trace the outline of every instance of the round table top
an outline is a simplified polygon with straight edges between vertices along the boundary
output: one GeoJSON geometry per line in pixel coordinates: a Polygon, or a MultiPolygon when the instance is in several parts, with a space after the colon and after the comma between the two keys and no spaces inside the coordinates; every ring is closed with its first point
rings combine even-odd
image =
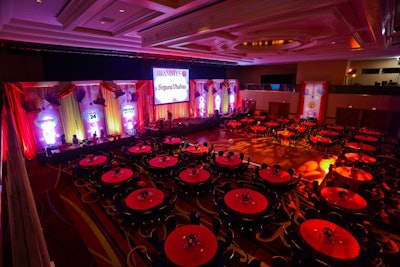
{"type": "Polygon", "coordinates": [[[333,142],[331,138],[327,137],[319,136],[310,136],[310,140],[314,143],[320,142],[325,143],[331,143],[333,142]]]}
{"type": "Polygon", "coordinates": [[[344,130],[344,126],[338,125],[327,125],[327,128],[332,129],[337,131],[341,131],[344,130]]]}
{"type": "Polygon", "coordinates": [[[164,197],[164,193],[160,190],[156,188],[148,187],[144,188],[138,189],[129,194],[125,200],[126,206],[132,210],[143,211],[151,209],[159,205],[163,202],[164,197]]]}
{"type": "Polygon", "coordinates": [[[266,127],[264,126],[255,125],[255,126],[250,127],[251,130],[255,132],[260,131],[266,131],[266,127]]]}
{"type": "Polygon", "coordinates": [[[167,236],[164,246],[166,256],[171,262],[179,266],[200,266],[205,264],[212,260],[217,251],[218,244],[217,239],[212,231],[200,225],[193,225],[191,224],[178,227],[167,236]],[[191,235],[194,235],[194,239],[193,245],[187,245],[189,244],[188,240],[191,235]]]}
{"type": "Polygon", "coordinates": [[[378,131],[365,128],[361,128],[359,131],[361,133],[369,135],[374,135],[378,136],[382,135],[382,132],[378,131]]]}
{"type": "Polygon", "coordinates": [[[235,121],[229,121],[228,123],[227,121],[227,126],[231,127],[232,128],[240,127],[242,124],[241,122],[235,121]]]}
{"type": "Polygon", "coordinates": [[[268,201],[266,197],[262,194],[254,190],[246,188],[237,188],[239,189],[234,189],[225,194],[224,201],[228,208],[236,212],[243,214],[249,215],[253,215],[261,213],[266,209],[268,205],[268,201]]]}
{"type": "Polygon", "coordinates": [[[150,153],[151,151],[151,146],[147,145],[134,145],[136,146],[129,147],[128,150],[130,153],[137,154],[150,153]]]}
{"type": "Polygon", "coordinates": [[[351,211],[362,210],[366,208],[367,204],[366,200],[362,196],[347,189],[338,187],[324,187],[320,192],[322,198],[327,202],[332,205],[351,211]]]}
{"type": "Polygon", "coordinates": [[[163,142],[163,144],[170,145],[177,145],[181,143],[182,141],[182,139],[177,137],[174,137],[170,138],[165,138],[163,142]]]}
{"type": "Polygon", "coordinates": [[[158,156],[149,160],[150,167],[151,166],[155,168],[167,168],[175,166],[178,162],[178,158],[173,156],[166,156],[164,161],[164,159],[163,156],[158,156]]]}
{"type": "Polygon", "coordinates": [[[303,240],[315,250],[332,258],[343,260],[353,260],[360,254],[360,245],[352,234],[343,228],[327,220],[315,219],[311,219],[304,222],[300,225],[299,233],[303,240]],[[332,234],[330,238],[323,232],[329,232],[332,234]]]}
{"type": "Polygon", "coordinates": [[[131,169],[127,168],[114,168],[106,172],[101,176],[101,180],[105,183],[110,184],[118,184],[123,182],[126,181],[132,177],[133,173],[133,172],[131,169]]]}
{"type": "Polygon", "coordinates": [[[358,161],[364,163],[374,163],[376,162],[376,158],[373,157],[368,155],[358,153],[354,153],[350,152],[351,153],[345,153],[345,158],[353,162],[358,161]]]}
{"type": "Polygon", "coordinates": [[[302,125],[304,125],[310,127],[316,126],[316,123],[315,122],[303,121],[299,123],[302,125]]]}
{"type": "Polygon", "coordinates": [[[275,127],[279,126],[279,123],[277,122],[266,122],[266,126],[271,127],[275,127]]]}
{"type": "Polygon", "coordinates": [[[284,130],[280,130],[282,131],[277,131],[277,134],[283,136],[281,137],[287,138],[292,136],[296,134],[295,133],[290,131],[284,130]]]}
{"type": "Polygon", "coordinates": [[[182,181],[189,183],[199,183],[207,181],[210,177],[210,173],[206,170],[197,168],[189,168],[180,172],[179,176],[182,181]],[[192,172],[195,171],[195,173],[192,172]]]}
{"type": "Polygon", "coordinates": [[[369,142],[377,142],[378,140],[378,138],[373,136],[363,135],[355,135],[354,138],[358,140],[369,142]]]}
{"type": "Polygon", "coordinates": [[[288,127],[289,129],[294,131],[301,132],[301,133],[307,130],[307,128],[303,126],[296,125],[292,125],[288,127]]]}
{"type": "Polygon", "coordinates": [[[194,146],[191,146],[187,147],[185,151],[189,153],[190,154],[198,155],[199,154],[207,153],[208,151],[208,147],[204,146],[198,146],[197,148],[194,146]]]}
{"type": "Polygon", "coordinates": [[[345,146],[349,148],[362,150],[367,151],[376,151],[376,148],[374,146],[366,144],[360,144],[356,142],[347,142],[345,146]]]}
{"type": "Polygon", "coordinates": [[[338,136],[340,135],[339,132],[331,130],[322,130],[317,134],[324,135],[334,136],[338,136]]]}
{"type": "Polygon", "coordinates": [[[229,168],[233,168],[238,166],[240,165],[242,161],[240,158],[240,157],[233,155],[230,159],[225,155],[224,155],[216,158],[216,163],[222,166],[225,166],[229,168]]]}
{"type": "Polygon", "coordinates": [[[273,168],[264,168],[259,171],[259,176],[264,180],[270,183],[277,184],[284,184],[290,181],[291,179],[290,175],[287,171],[279,170],[278,173],[274,174],[273,168]]]}
{"type": "Polygon", "coordinates": [[[347,166],[338,166],[340,167],[336,167],[336,172],[343,177],[354,180],[359,181],[369,181],[373,179],[373,175],[363,170],[358,168],[354,168],[347,166]]]}
{"type": "Polygon", "coordinates": [[[91,159],[88,157],[84,158],[79,161],[79,164],[84,167],[90,167],[103,164],[106,163],[107,159],[107,157],[103,155],[94,155],[93,159],[91,159]]]}

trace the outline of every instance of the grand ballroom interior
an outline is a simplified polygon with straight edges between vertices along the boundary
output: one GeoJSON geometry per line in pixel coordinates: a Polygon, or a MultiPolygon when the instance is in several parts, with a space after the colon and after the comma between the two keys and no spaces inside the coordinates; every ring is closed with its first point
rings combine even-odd
{"type": "Polygon", "coordinates": [[[143,267],[147,266],[266,267],[286,266],[323,267],[345,266],[366,267],[392,267],[400,260],[400,85],[400,0],[247,0],[0,0],[0,89],[1,99],[0,266],[59,266],[143,267]]]}

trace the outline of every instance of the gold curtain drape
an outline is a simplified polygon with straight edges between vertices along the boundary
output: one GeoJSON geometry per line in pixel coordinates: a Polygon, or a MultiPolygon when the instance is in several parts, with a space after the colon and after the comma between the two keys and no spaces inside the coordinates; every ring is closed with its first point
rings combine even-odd
{"type": "Polygon", "coordinates": [[[214,95],[212,91],[213,91],[213,87],[209,87],[208,89],[207,98],[207,116],[213,115],[215,111],[214,104],[214,95]]]}
{"type": "Polygon", "coordinates": [[[60,116],[64,132],[67,142],[72,142],[72,137],[75,133],[80,141],[85,139],[84,128],[80,111],[79,104],[75,99],[73,95],[70,95],[65,97],[60,100],[61,105],[60,106],[60,116]]]}
{"type": "Polygon", "coordinates": [[[229,99],[228,90],[225,88],[223,88],[222,91],[222,113],[224,114],[228,113],[229,109],[229,99]]]}
{"type": "Polygon", "coordinates": [[[105,114],[107,129],[107,133],[111,135],[117,134],[121,134],[122,130],[121,113],[120,108],[120,104],[118,99],[115,99],[115,93],[108,90],[105,90],[101,88],[103,96],[105,100],[106,106],[104,110],[105,110],[105,114]]]}

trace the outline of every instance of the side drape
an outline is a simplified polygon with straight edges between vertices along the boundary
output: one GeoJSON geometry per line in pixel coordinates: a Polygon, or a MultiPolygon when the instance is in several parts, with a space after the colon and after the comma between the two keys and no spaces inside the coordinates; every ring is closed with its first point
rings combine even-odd
{"type": "Polygon", "coordinates": [[[105,110],[105,114],[107,129],[107,133],[111,135],[117,134],[121,134],[122,130],[121,118],[121,114],[119,100],[115,98],[115,93],[101,88],[103,96],[105,100],[106,106],[104,110],[105,110]]]}
{"type": "Polygon", "coordinates": [[[64,133],[66,137],[67,142],[72,142],[72,135],[76,134],[79,140],[85,139],[84,128],[80,111],[79,104],[73,96],[72,94],[61,99],[60,112],[61,121],[63,126],[64,133]]]}

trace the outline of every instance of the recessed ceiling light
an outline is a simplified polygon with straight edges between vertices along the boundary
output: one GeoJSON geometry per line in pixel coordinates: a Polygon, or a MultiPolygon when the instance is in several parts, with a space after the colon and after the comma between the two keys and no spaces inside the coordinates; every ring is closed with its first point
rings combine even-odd
{"type": "Polygon", "coordinates": [[[123,9],[119,9],[120,14],[121,13],[124,13],[126,11],[123,9]]]}
{"type": "Polygon", "coordinates": [[[37,3],[42,3],[42,0],[36,0],[37,3]]]}

